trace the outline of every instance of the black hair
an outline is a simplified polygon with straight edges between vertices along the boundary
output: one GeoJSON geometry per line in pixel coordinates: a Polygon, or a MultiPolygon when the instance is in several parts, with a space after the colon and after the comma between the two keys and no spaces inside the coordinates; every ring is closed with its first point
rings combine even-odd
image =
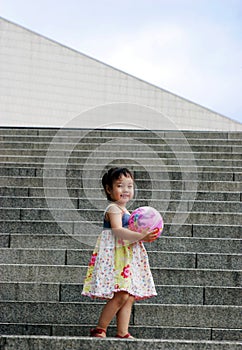
{"type": "Polygon", "coordinates": [[[110,188],[112,188],[113,182],[118,179],[119,179],[121,175],[124,175],[126,177],[130,177],[133,179],[134,179],[133,175],[129,169],[125,168],[124,168],[114,167],[116,168],[111,168],[103,175],[102,180],[102,184],[106,194],[108,200],[111,201],[113,201],[112,200],[108,192],[107,191],[107,186],[110,188]]]}

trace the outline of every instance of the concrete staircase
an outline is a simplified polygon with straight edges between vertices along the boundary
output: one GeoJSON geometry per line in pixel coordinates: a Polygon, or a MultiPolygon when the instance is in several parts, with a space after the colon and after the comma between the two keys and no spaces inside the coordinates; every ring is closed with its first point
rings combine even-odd
{"type": "Polygon", "coordinates": [[[1,349],[36,350],[63,349],[145,349],[214,350],[241,349],[241,269],[241,207],[242,133],[157,131],[103,130],[66,130],[23,128],[1,128],[0,133],[0,183],[1,198],[0,237],[0,307],[1,349]],[[118,164],[126,165],[134,171],[136,180],[136,195],[130,210],[142,205],[152,205],[162,213],[165,223],[164,235],[153,243],[146,245],[158,293],[158,297],[134,304],[130,330],[137,340],[115,340],[115,323],[110,327],[107,340],[89,338],[89,330],[96,322],[103,303],[81,297],[82,284],[89,258],[101,226],[103,209],[106,205],[105,197],[101,190],[100,176],[104,168],[118,164]]]}

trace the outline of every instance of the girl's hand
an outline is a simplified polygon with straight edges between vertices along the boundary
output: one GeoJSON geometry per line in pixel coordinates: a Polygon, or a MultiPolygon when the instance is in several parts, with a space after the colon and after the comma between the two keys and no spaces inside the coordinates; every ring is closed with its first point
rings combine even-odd
{"type": "Polygon", "coordinates": [[[159,229],[155,229],[155,230],[149,232],[149,227],[148,229],[144,229],[142,232],[143,235],[144,233],[144,237],[141,240],[144,242],[152,242],[157,239],[158,233],[159,233],[159,229]]]}

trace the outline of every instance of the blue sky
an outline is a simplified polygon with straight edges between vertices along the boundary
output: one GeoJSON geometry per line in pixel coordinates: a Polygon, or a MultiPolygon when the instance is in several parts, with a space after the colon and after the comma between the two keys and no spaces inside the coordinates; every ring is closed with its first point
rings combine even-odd
{"type": "Polygon", "coordinates": [[[1,0],[0,7],[0,15],[5,18],[115,67],[155,85],[195,102],[242,123],[242,0],[111,0],[31,0],[1,0]]]}

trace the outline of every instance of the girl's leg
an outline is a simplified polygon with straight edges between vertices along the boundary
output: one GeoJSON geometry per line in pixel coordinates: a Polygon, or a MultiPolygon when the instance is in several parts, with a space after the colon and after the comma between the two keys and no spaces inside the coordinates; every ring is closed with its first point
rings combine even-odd
{"type": "Polygon", "coordinates": [[[121,336],[122,337],[128,334],[129,325],[132,308],[135,298],[132,296],[130,294],[127,300],[117,313],[116,320],[117,318],[117,335],[121,336]]]}
{"type": "Polygon", "coordinates": [[[119,292],[115,293],[113,298],[107,302],[107,303],[104,307],[99,318],[98,324],[97,328],[101,328],[102,329],[107,330],[107,328],[114,317],[123,306],[129,298],[130,295],[126,292],[119,292]]]}

